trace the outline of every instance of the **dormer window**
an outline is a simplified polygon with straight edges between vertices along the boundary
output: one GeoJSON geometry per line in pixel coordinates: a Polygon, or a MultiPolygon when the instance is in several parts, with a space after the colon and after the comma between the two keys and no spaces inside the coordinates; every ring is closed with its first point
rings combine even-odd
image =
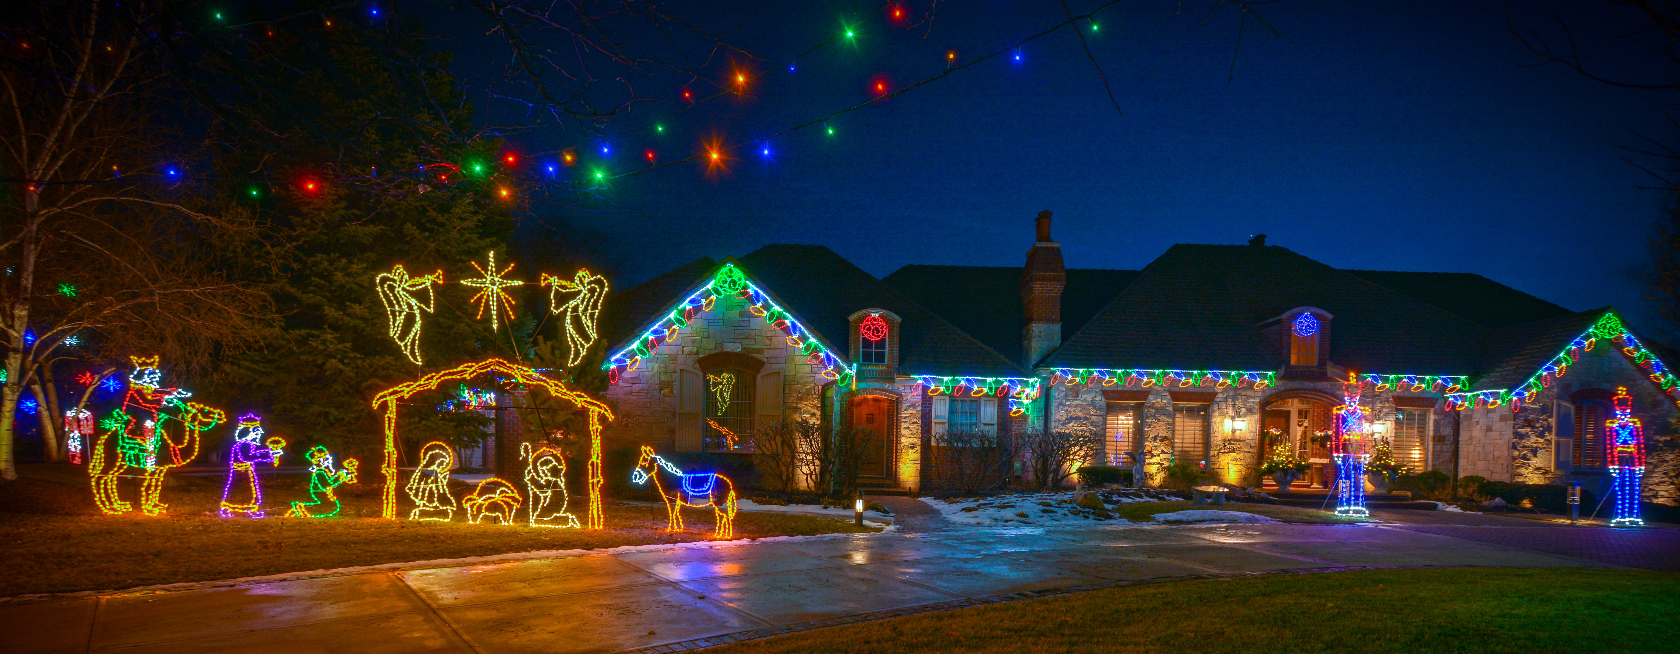
{"type": "Polygon", "coordinates": [[[879,314],[873,314],[864,318],[859,324],[860,352],[859,361],[864,364],[887,364],[889,325],[879,314]]]}
{"type": "Polygon", "coordinates": [[[1318,365],[1321,324],[1317,317],[1310,311],[1302,311],[1291,323],[1290,348],[1290,365],[1295,366],[1314,366],[1318,365]]]}

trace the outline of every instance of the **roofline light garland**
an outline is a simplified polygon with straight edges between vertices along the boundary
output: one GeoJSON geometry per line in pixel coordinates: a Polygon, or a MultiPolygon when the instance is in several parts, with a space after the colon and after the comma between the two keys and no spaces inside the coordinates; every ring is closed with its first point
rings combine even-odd
{"type": "Polygon", "coordinates": [[[609,371],[609,382],[616,384],[622,374],[636,369],[660,344],[672,341],[680,329],[688,326],[700,313],[713,310],[718,299],[726,296],[748,301],[752,313],[763,318],[766,324],[785,332],[787,346],[798,347],[809,363],[820,370],[817,374],[832,380],[852,379],[856,367],[849,366],[795,320],[791,314],[771,300],[768,294],[747,279],[740,269],[732,263],[725,263],[713,276],[712,280],[680,302],[629,345],[608,357],[602,368],[609,371]]]}
{"type": "Polygon", "coordinates": [[[1446,409],[1493,408],[1509,403],[1513,411],[1519,411],[1523,403],[1535,401],[1543,388],[1550,387],[1557,377],[1561,377],[1579,360],[1581,353],[1591,351],[1600,339],[1607,339],[1621,346],[1622,353],[1631,359],[1633,363],[1649,371],[1648,378],[1673,400],[1680,405],[1680,380],[1650,351],[1642,346],[1613,312],[1607,312],[1590,328],[1572,341],[1570,345],[1543,366],[1523,384],[1509,390],[1486,390],[1446,395],[1446,409]]]}
{"type": "Polygon", "coordinates": [[[1467,382],[1468,376],[1402,375],[1363,374],[1357,377],[1363,383],[1373,384],[1373,391],[1381,392],[1390,390],[1412,392],[1434,392],[1457,393],[1467,382]]]}
{"type": "Polygon", "coordinates": [[[929,396],[939,395],[981,397],[987,396],[1008,397],[1009,415],[1018,416],[1027,412],[1029,404],[1041,395],[1041,384],[1038,378],[941,376],[931,375],[918,375],[918,388],[924,388],[929,396]]]}
{"type": "Polygon", "coordinates": [[[1257,389],[1264,389],[1276,382],[1276,371],[1230,371],[1208,370],[1140,369],[1077,369],[1059,368],[1051,375],[1049,384],[1077,385],[1081,384],[1148,388],[1154,386],[1186,388],[1209,386],[1221,389],[1233,385],[1239,388],[1249,385],[1257,389]]]}

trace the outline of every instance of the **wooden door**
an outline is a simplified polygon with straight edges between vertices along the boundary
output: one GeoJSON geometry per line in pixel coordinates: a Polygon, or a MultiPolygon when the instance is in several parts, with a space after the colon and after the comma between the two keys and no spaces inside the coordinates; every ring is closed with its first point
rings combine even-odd
{"type": "Polygon", "coordinates": [[[853,399],[851,410],[852,425],[859,440],[868,435],[868,443],[857,443],[864,447],[863,454],[859,468],[859,476],[886,477],[886,453],[890,434],[889,429],[892,401],[885,397],[865,396],[853,399]]]}

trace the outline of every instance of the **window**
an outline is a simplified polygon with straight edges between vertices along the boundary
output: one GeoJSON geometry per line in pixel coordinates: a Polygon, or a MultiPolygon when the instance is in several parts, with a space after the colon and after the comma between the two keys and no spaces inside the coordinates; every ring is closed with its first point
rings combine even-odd
{"type": "Polygon", "coordinates": [[[1318,366],[1318,349],[1321,326],[1316,316],[1311,311],[1303,311],[1290,324],[1290,364],[1296,366],[1318,366]]]}
{"type": "Polygon", "coordinates": [[[859,324],[860,355],[859,362],[865,364],[887,364],[888,337],[890,332],[887,322],[879,315],[868,315],[859,324]]]}
{"type": "Polygon", "coordinates": [[[1200,465],[1206,460],[1208,451],[1208,436],[1209,404],[1175,404],[1173,408],[1174,414],[1174,462],[1200,465]]]}
{"type": "Polygon", "coordinates": [[[1578,468],[1595,468],[1604,466],[1605,434],[1605,422],[1611,412],[1609,404],[1598,400],[1587,400],[1579,403],[1575,412],[1575,427],[1574,431],[1577,436],[1573,444],[1573,467],[1578,468]]]}
{"type": "Polygon", "coordinates": [[[1392,456],[1397,464],[1413,474],[1425,471],[1425,444],[1428,432],[1430,411],[1418,409],[1397,409],[1393,427],[1394,431],[1391,443],[1392,456]]]}
{"type": "Polygon", "coordinates": [[[976,432],[980,431],[980,399],[951,398],[949,408],[949,416],[948,429],[954,431],[976,432]]]}
{"type": "Polygon", "coordinates": [[[740,369],[723,368],[706,371],[706,387],[703,416],[705,427],[702,445],[704,451],[747,452],[751,450],[754,421],[754,405],[756,386],[756,377],[740,369]]]}
{"type": "Polygon", "coordinates": [[[1128,455],[1140,449],[1141,441],[1136,433],[1137,415],[1140,404],[1132,403],[1108,402],[1105,424],[1105,459],[1108,466],[1129,466],[1134,463],[1128,455]]]}

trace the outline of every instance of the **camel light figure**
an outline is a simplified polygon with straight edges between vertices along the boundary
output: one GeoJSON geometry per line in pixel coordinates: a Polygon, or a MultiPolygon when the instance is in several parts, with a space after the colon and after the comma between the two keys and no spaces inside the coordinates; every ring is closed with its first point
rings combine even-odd
{"type": "Polygon", "coordinates": [[[632,481],[639,485],[651,480],[664,501],[668,516],[668,531],[681,531],[684,526],[681,507],[712,508],[716,519],[715,538],[728,539],[734,536],[733,524],[737,511],[737,497],[729,478],[713,473],[685,473],[656,454],[650,446],[642,446],[637,466],[632,472],[632,481]],[[668,487],[661,477],[670,482],[668,487]]]}
{"type": "Polygon", "coordinates": [[[130,376],[130,387],[123,406],[101,425],[104,429],[90,449],[88,472],[96,504],[104,514],[122,514],[133,510],[133,505],[121,499],[118,490],[118,478],[128,476],[128,468],[141,469],[140,509],[148,516],[162,515],[168,507],[159,500],[165,476],[170,469],[184,465],[197,457],[201,442],[200,433],[226,421],[225,412],[183,399],[192,393],[173,388],[160,388],[159,357],[130,357],[136,368],[130,376]]]}

